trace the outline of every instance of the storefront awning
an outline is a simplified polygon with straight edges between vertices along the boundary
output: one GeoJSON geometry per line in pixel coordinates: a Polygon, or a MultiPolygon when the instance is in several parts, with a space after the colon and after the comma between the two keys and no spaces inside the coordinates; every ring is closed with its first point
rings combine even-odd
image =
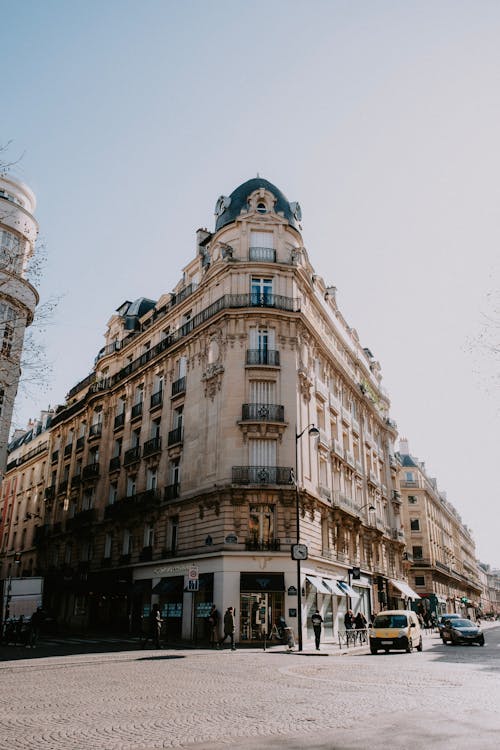
{"type": "Polygon", "coordinates": [[[444,604],[447,604],[447,599],[443,597],[439,596],[436,596],[437,602],[444,604]]]}
{"type": "Polygon", "coordinates": [[[360,597],[359,593],[354,590],[346,581],[337,580],[336,585],[337,591],[334,592],[338,595],[346,595],[354,599],[359,599],[360,597]]]}
{"type": "Polygon", "coordinates": [[[405,597],[413,599],[420,599],[421,597],[404,581],[392,579],[391,580],[392,585],[398,589],[405,597]]]}
{"type": "Polygon", "coordinates": [[[317,576],[307,574],[306,579],[316,588],[319,593],[326,594],[331,594],[331,590],[329,588],[321,578],[317,576]]]}
{"type": "Polygon", "coordinates": [[[260,592],[264,593],[269,592],[285,592],[284,573],[240,573],[240,591],[245,592],[260,592]]]}

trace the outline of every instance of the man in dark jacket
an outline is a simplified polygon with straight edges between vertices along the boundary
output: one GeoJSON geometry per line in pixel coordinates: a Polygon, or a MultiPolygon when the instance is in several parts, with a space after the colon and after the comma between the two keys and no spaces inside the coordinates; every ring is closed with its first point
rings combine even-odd
{"type": "Polygon", "coordinates": [[[320,645],[321,631],[323,620],[322,616],[320,614],[317,608],[312,616],[311,621],[313,626],[315,638],[315,642],[316,650],[320,650],[320,645]]]}
{"type": "Polygon", "coordinates": [[[224,634],[223,638],[219,642],[219,646],[223,646],[222,645],[229,636],[232,650],[236,650],[234,643],[235,622],[234,617],[234,612],[233,607],[228,607],[224,615],[223,623],[224,627],[224,634]]]}

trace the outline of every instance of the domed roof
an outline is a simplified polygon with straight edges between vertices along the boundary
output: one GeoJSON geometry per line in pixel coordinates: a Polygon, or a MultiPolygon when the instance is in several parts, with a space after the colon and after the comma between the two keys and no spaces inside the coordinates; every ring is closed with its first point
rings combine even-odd
{"type": "Polygon", "coordinates": [[[242,209],[248,208],[248,197],[255,191],[262,188],[272,193],[276,199],[274,210],[276,213],[281,212],[292,227],[299,230],[299,221],[301,220],[300,207],[298,203],[290,203],[283,193],[275,186],[267,180],[259,177],[248,180],[243,183],[232,192],[229,197],[222,196],[218,199],[216,207],[216,214],[217,216],[215,228],[216,231],[233,222],[238,218],[242,209]]]}

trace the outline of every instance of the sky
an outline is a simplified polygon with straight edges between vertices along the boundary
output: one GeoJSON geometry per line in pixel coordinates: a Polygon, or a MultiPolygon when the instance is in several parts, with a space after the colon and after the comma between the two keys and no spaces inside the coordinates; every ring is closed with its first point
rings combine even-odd
{"type": "Polygon", "coordinates": [[[58,296],[58,306],[41,334],[52,373],[46,388],[21,388],[15,407],[14,426],[23,427],[49,405],[62,404],[69,389],[90,372],[109,319],[121,302],[144,296],[155,299],[172,289],[195,252],[195,232],[198,227],[213,229],[215,201],[258,173],[302,205],[304,243],[317,273],[338,290],[339,309],[380,362],[399,432],[473,532],[480,560],[500,568],[499,488],[496,479],[499,456],[499,243],[500,3],[486,0],[378,1],[206,0],[74,0],[0,0],[0,37],[4,67],[1,87],[0,144],[8,144],[14,174],[34,190],[38,203],[36,213],[47,258],[39,289],[42,301],[58,296]]]}

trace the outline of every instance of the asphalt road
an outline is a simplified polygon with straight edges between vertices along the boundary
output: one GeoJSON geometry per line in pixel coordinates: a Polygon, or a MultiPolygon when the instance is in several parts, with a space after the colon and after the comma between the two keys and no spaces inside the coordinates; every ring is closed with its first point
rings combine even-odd
{"type": "Polygon", "coordinates": [[[342,655],[327,647],[319,653],[287,654],[280,648],[265,652],[256,650],[220,651],[198,650],[106,650],[89,647],[86,653],[29,653],[29,658],[0,662],[0,750],[152,750],[158,748],[185,747],[194,750],[222,750],[228,746],[244,750],[297,749],[320,750],[424,750],[488,750],[500,747],[500,626],[486,630],[486,647],[442,645],[437,634],[425,635],[424,653],[392,653],[373,656],[360,649],[342,655]]]}

